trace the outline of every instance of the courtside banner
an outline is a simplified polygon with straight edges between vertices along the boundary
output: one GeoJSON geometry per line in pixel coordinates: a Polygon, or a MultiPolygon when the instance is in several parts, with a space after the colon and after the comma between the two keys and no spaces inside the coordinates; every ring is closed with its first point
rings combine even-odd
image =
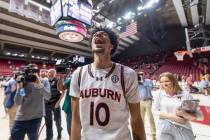
{"type": "Polygon", "coordinates": [[[24,6],[25,0],[10,0],[9,10],[10,12],[14,12],[22,16],[24,16],[24,6]]]}

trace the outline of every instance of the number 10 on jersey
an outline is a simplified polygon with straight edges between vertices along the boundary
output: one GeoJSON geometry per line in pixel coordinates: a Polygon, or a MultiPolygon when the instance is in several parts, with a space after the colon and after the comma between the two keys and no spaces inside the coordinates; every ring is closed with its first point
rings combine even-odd
{"type": "Polygon", "coordinates": [[[98,103],[100,104],[96,105],[96,107],[93,105],[95,105],[94,102],[91,102],[90,105],[90,125],[94,125],[95,121],[94,122],[94,118],[96,118],[96,123],[97,121],[98,125],[102,126],[106,126],[109,122],[110,117],[110,113],[108,105],[105,103],[98,103]],[[105,115],[104,113],[105,119],[103,120],[101,120],[100,115],[100,113],[99,115],[101,109],[104,109],[105,113],[105,115]],[[95,108],[95,110],[93,109],[95,108]]]}

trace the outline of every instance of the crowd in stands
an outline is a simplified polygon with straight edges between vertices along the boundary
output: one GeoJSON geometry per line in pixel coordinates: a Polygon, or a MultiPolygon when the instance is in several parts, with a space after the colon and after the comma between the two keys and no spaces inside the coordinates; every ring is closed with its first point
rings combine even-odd
{"type": "MultiPolygon", "coordinates": [[[[171,55],[162,54],[147,56],[143,56],[135,57],[133,58],[119,61],[119,62],[132,68],[137,72],[144,72],[146,76],[153,80],[155,87],[157,84],[157,88],[159,86],[158,79],[159,75],[164,72],[169,72],[173,73],[178,80],[181,85],[181,86],[185,87],[185,84],[182,83],[187,83],[189,87],[189,84],[191,88],[189,90],[194,93],[201,93],[208,92],[204,90],[207,85],[206,81],[210,80],[209,72],[210,68],[209,59],[209,53],[205,53],[203,54],[194,54],[193,58],[188,57],[190,56],[185,56],[184,61],[177,61],[176,57],[171,55]],[[191,84],[188,83],[190,83],[191,80],[191,84]]],[[[207,93],[204,94],[207,95],[207,93]]]]}
{"type": "MultiPolygon", "coordinates": [[[[30,62],[18,60],[1,59],[0,60],[0,77],[3,76],[5,77],[6,75],[6,77],[9,76],[11,77],[14,71],[19,71],[23,70],[23,68],[30,62]]],[[[40,69],[49,69],[54,67],[52,63],[48,64],[38,62],[38,64],[36,61],[36,63],[40,69]]]]}

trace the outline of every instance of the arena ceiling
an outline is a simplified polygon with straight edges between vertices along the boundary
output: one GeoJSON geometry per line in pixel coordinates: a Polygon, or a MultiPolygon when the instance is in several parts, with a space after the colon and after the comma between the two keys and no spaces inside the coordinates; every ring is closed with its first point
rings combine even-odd
{"type": "MultiPolygon", "coordinates": [[[[113,28],[117,28],[126,24],[132,20],[137,21],[138,32],[131,36],[120,39],[120,43],[117,52],[114,56],[119,57],[145,55],[180,49],[186,48],[185,41],[185,35],[184,28],[186,27],[190,28],[202,22],[207,27],[210,23],[210,0],[93,0],[94,8],[94,14],[93,19],[95,23],[106,25],[110,23],[110,22],[117,23],[113,28]],[[135,16],[132,17],[132,19],[124,20],[118,24],[118,19],[123,16],[130,11],[135,12],[135,16]],[[147,8],[138,10],[138,7],[148,6],[147,8]],[[150,1],[156,3],[152,5],[148,5],[150,1]]],[[[91,57],[91,51],[88,45],[88,37],[80,43],[71,43],[60,40],[57,36],[53,27],[19,15],[8,11],[9,5],[9,0],[0,0],[0,28],[1,56],[6,55],[10,52],[10,55],[17,56],[16,54],[24,54],[24,57],[33,57],[38,59],[41,58],[48,60],[54,58],[68,58],[75,54],[88,57],[91,57]]],[[[50,0],[27,0],[38,4],[41,8],[43,7],[50,8],[50,0]]]]}

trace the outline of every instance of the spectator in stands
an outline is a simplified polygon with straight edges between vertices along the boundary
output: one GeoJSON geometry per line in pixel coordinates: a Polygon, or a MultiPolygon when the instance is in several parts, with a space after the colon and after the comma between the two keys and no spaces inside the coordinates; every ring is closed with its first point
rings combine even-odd
{"type": "Polygon", "coordinates": [[[153,84],[152,80],[144,78],[146,77],[143,76],[145,76],[143,72],[139,72],[138,75],[139,88],[140,98],[140,111],[143,122],[146,120],[144,120],[145,116],[145,112],[146,113],[149,120],[150,127],[152,136],[152,140],[156,140],[156,129],[154,120],[152,112],[152,103],[153,97],[151,92],[152,90],[153,84]]]}
{"type": "Polygon", "coordinates": [[[188,78],[187,76],[186,82],[190,92],[193,93],[197,93],[199,90],[195,87],[193,85],[193,78],[191,73],[188,78]]]}
{"type": "Polygon", "coordinates": [[[204,71],[201,71],[200,76],[199,74],[199,79],[200,81],[204,80],[205,76],[204,78],[205,74],[204,71]]]}
{"type": "MultiPolygon", "coordinates": [[[[44,99],[45,99],[49,100],[51,95],[41,82],[40,78],[36,72],[29,72],[29,74],[27,77],[19,76],[17,78],[17,92],[15,96],[15,102],[17,106],[17,110],[14,124],[11,133],[12,140],[23,140],[26,133],[28,136],[29,140],[38,140],[38,131],[40,127],[41,123],[41,120],[45,113],[44,108],[44,99]],[[21,80],[24,78],[26,80],[21,80]]],[[[38,69],[36,64],[30,64],[28,65],[29,69],[38,69]]]]}
{"type": "Polygon", "coordinates": [[[178,83],[182,89],[182,90],[187,91],[189,92],[189,88],[187,84],[185,79],[187,78],[185,76],[181,76],[181,81],[178,81],[178,83]]]}
{"type": "Polygon", "coordinates": [[[208,73],[208,63],[204,63],[203,65],[204,73],[208,73]]]}
{"type": "Polygon", "coordinates": [[[208,92],[209,82],[209,78],[208,80],[209,75],[207,74],[205,74],[203,79],[201,80],[200,85],[201,89],[204,94],[204,95],[208,96],[208,92]]]}
{"type": "Polygon", "coordinates": [[[53,116],[54,114],[54,119],[56,123],[57,132],[58,134],[57,139],[60,140],[62,136],[61,131],[62,133],[61,119],[61,115],[60,102],[63,96],[58,89],[57,86],[58,79],[56,77],[56,70],[54,69],[50,69],[48,73],[49,83],[50,81],[51,96],[50,100],[46,101],[45,103],[46,117],[45,115],[46,131],[46,140],[51,140],[53,137],[53,121],[52,123],[53,116]]]}
{"type": "Polygon", "coordinates": [[[161,140],[194,140],[195,138],[190,124],[189,121],[198,119],[202,119],[202,117],[201,112],[196,110],[196,113],[188,113],[188,112],[181,109],[181,105],[184,100],[190,100],[194,98],[188,93],[184,93],[178,84],[178,83],[175,77],[171,73],[167,72],[166,73],[162,73],[160,76],[160,81],[162,89],[157,92],[154,101],[154,106],[155,113],[159,116],[158,127],[157,126],[158,134],[158,139],[161,140]]]}

